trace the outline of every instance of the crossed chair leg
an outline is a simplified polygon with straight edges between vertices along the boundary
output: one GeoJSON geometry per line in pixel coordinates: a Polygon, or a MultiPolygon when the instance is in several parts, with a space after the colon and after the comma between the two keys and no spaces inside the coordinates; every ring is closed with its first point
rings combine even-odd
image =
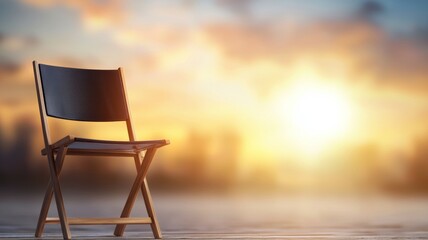
{"type": "MultiPolygon", "coordinates": [[[[122,236],[124,232],[126,225],[130,223],[135,224],[150,224],[154,237],[158,239],[163,237],[162,236],[153,206],[151,197],[146,178],[147,172],[151,162],[156,152],[156,148],[152,148],[147,150],[142,161],[140,154],[136,154],[134,158],[137,171],[137,176],[135,179],[120,218],[102,220],[98,219],[91,221],[91,219],[77,219],[70,224],[82,224],[83,225],[90,224],[117,224],[114,233],[115,236],[122,236]],[[142,193],[145,205],[149,218],[146,219],[140,218],[134,221],[126,221],[129,217],[140,188],[142,193]]],[[[46,223],[60,223],[64,239],[71,239],[69,223],[64,206],[59,181],[59,176],[61,172],[65,156],[67,152],[67,148],[62,146],[57,153],[55,158],[53,151],[49,151],[47,155],[49,163],[50,175],[50,180],[44,199],[39,217],[35,235],[35,237],[41,237],[46,223]],[[48,213],[52,198],[55,193],[55,198],[59,219],[47,218],[48,213]]]]}

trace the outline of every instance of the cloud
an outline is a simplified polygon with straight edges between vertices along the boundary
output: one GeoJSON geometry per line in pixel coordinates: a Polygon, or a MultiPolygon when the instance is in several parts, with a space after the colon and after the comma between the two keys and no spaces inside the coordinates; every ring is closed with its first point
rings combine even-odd
{"type": "MultiPolygon", "coordinates": [[[[156,66],[160,66],[162,57],[176,51],[187,51],[188,46],[194,44],[194,37],[202,35],[221,55],[220,63],[227,75],[234,71],[247,72],[258,72],[245,78],[256,89],[264,89],[260,95],[267,95],[283,82],[288,80],[295,64],[303,60],[310,63],[309,67],[328,77],[339,72],[346,72],[349,76],[346,81],[358,81],[360,75],[371,76],[373,82],[399,88],[413,86],[418,89],[428,88],[428,84],[423,80],[427,75],[424,64],[427,60],[428,54],[425,50],[428,37],[426,29],[418,31],[418,35],[399,37],[392,36],[374,20],[387,10],[382,4],[376,1],[364,1],[347,17],[312,19],[305,21],[295,22],[277,15],[260,18],[255,15],[254,1],[250,0],[217,0],[216,3],[225,10],[237,17],[239,21],[205,21],[198,25],[175,24],[177,19],[182,20],[193,13],[188,5],[178,6],[169,4],[169,9],[179,10],[180,14],[168,12],[158,13],[166,9],[164,5],[146,5],[151,18],[173,19],[175,23],[163,22],[131,22],[137,12],[127,8],[124,2],[117,0],[46,0],[40,1],[22,0],[27,4],[39,7],[65,6],[75,9],[79,12],[85,27],[90,30],[107,30],[108,35],[121,48],[128,48],[139,54],[156,54],[156,66]],[[264,70],[276,73],[263,74],[264,70]],[[264,67],[254,67],[260,62],[264,67]],[[284,74],[279,74],[281,68],[284,74]]],[[[5,36],[0,36],[0,43],[17,49],[31,42],[26,40],[4,40],[5,36]]]]}
{"type": "Polygon", "coordinates": [[[120,24],[126,19],[127,13],[125,8],[125,4],[120,0],[40,0],[22,0],[22,2],[31,6],[42,8],[47,8],[57,6],[63,6],[75,9],[80,12],[85,27],[91,30],[98,30],[103,29],[120,24]]]}
{"type": "Polygon", "coordinates": [[[170,48],[178,44],[182,44],[188,29],[188,27],[178,25],[178,26],[171,27],[170,23],[160,22],[150,22],[150,24],[143,22],[137,22],[131,20],[139,19],[134,14],[147,14],[149,19],[154,16],[166,19],[177,19],[181,20],[189,18],[188,10],[193,7],[192,2],[185,2],[175,5],[159,4],[161,5],[152,4],[144,5],[144,8],[134,9],[127,8],[128,4],[124,1],[118,0],[47,0],[43,1],[25,0],[21,0],[26,4],[36,7],[44,8],[60,6],[77,10],[80,15],[83,26],[86,30],[93,31],[105,31],[109,37],[121,47],[125,47],[130,48],[134,47],[139,48],[142,46],[146,48],[153,49],[161,47],[170,48]]]}
{"type": "Polygon", "coordinates": [[[415,36],[414,36],[420,44],[427,45],[428,47],[428,23],[426,23],[423,25],[418,27],[415,32],[415,36]]]}
{"type": "Polygon", "coordinates": [[[281,39],[277,37],[275,32],[267,25],[234,24],[230,23],[225,23],[223,24],[211,24],[204,27],[204,31],[207,37],[213,41],[223,52],[225,54],[233,59],[239,59],[244,61],[248,61],[266,56],[270,57],[274,57],[279,54],[284,49],[284,45],[281,43],[281,39]]]}
{"type": "Polygon", "coordinates": [[[312,64],[308,68],[321,74],[325,74],[327,79],[338,72],[351,69],[365,59],[367,54],[371,54],[369,49],[378,42],[382,35],[377,27],[366,23],[353,21],[344,22],[326,21],[312,22],[298,27],[290,27],[288,23],[279,21],[274,24],[264,23],[212,24],[206,26],[204,30],[207,37],[223,56],[221,63],[233,73],[234,71],[253,72],[258,69],[258,73],[250,74],[241,80],[251,84],[261,97],[267,96],[279,86],[290,80],[295,67],[303,61],[307,64],[312,64]],[[259,64],[270,67],[257,68],[259,64]]]}
{"type": "Polygon", "coordinates": [[[33,36],[24,36],[12,35],[8,35],[1,33],[0,34],[0,49],[3,51],[11,52],[12,51],[17,51],[25,49],[29,47],[33,47],[37,45],[39,42],[37,38],[33,36]]]}
{"type": "Polygon", "coordinates": [[[21,68],[21,65],[13,62],[1,61],[0,62],[0,79],[3,81],[7,80],[7,76],[10,76],[15,74],[19,72],[21,68]]]}
{"type": "Polygon", "coordinates": [[[123,23],[127,16],[124,6],[123,2],[119,0],[92,1],[82,1],[68,0],[67,3],[68,5],[77,9],[81,11],[84,22],[87,27],[91,29],[100,29],[105,28],[119,24],[123,23]]]}
{"type": "Polygon", "coordinates": [[[243,17],[251,17],[252,12],[251,11],[251,6],[254,2],[251,0],[217,0],[217,2],[220,6],[237,15],[243,17]]]}
{"type": "Polygon", "coordinates": [[[23,3],[33,6],[36,6],[42,8],[48,8],[53,6],[59,1],[57,0],[22,0],[23,3]]]}
{"type": "Polygon", "coordinates": [[[379,2],[373,1],[367,1],[363,3],[357,11],[357,16],[363,19],[370,20],[371,20],[379,14],[385,11],[385,8],[379,2]]]}
{"type": "MultiPolygon", "coordinates": [[[[248,21],[236,23],[213,23],[205,26],[204,31],[207,37],[213,41],[222,52],[232,59],[240,59],[244,61],[249,61],[261,58],[268,58],[276,61],[290,57],[294,58],[298,55],[314,53],[315,54],[327,51],[344,51],[350,48],[351,51],[361,45],[365,46],[376,43],[380,36],[384,34],[383,29],[372,23],[359,18],[353,15],[343,19],[316,19],[309,22],[291,23],[291,22],[277,17],[273,17],[268,21],[248,21]]],[[[360,6],[364,15],[370,15],[377,7],[372,6],[374,2],[370,2],[360,6]]]]}
{"type": "Polygon", "coordinates": [[[173,28],[169,28],[166,26],[155,24],[151,25],[153,26],[126,27],[114,29],[113,32],[114,33],[113,38],[116,42],[122,46],[129,47],[137,46],[142,46],[148,49],[154,50],[158,48],[167,49],[173,48],[185,44],[186,40],[190,38],[191,32],[187,29],[173,28]]]}
{"type": "MultiPolygon", "coordinates": [[[[369,78],[371,82],[386,88],[405,89],[413,91],[426,91],[428,87],[426,80],[428,73],[426,66],[428,59],[428,51],[426,51],[426,33],[419,31],[417,35],[407,35],[397,36],[390,34],[380,25],[373,21],[374,17],[385,11],[384,7],[375,1],[368,1],[361,5],[353,14],[343,18],[318,19],[311,21],[291,24],[285,20],[273,19],[268,22],[244,21],[237,23],[215,23],[207,24],[203,29],[206,36],[223,56],[223,63],[226,68],[238,69],[251,72],[254,67],[253,63],[260,61],[281,65],[284,72],[290,71],[301,60],[308,64],[310,69],[322,75],[323,79],[331,78],[340,73],[346,73],[343,81],[354,82],[369,78]]],[[[281,81],[287,81],[288,77],[279,76],[281,80],[264,79],[263,84],[267,92],[272,91],[280,85],[281,81]]],[[[260,89],[260,84],[251,75],[244,81],[252,83],[255,89],[260,89]]]]}

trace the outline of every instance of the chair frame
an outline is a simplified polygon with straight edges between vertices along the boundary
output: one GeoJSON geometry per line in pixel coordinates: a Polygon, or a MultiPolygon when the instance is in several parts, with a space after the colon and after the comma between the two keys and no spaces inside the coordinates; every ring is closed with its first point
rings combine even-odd
{"type": "MultiPolygon", "coordinates": [[[[39,63],[33,60],[33,67],[35,79],[45,148],[42,150],[42,154],[46,156],[49,164],[50,180],[45,194],[38,221],[37,227],[35,233],[35,237],[41,237],[44,231],[45,224],[60,223],[64,239],[71,239],[71,235],[69,225],[116,225],[114,236],[123,236],[127,224],[150,224],[154,237],[158,239],[162,237],[155,211],[153,207],[153,203],[146,177],[150,164],[158,148],[163,146],[169,144],[169,140],[141,141],[137,142],[147,144],[150,146],[132,153],[133,154],[121,152],[114,153],[78,151],[79,150],[69,151],[67,146],[80,139],[69,136],[63,138],[56,142],[52,142],[50,135],[47,118],[49,117],[46,110],[45,99],[43,91],[39,63]],[[65,209],[59,179],[63,164],[66,155],[103,156],[120,156],[133,157],[137,174],[121,214],[119,218],[68,218],[65,209]],[[142,194],[148,216],[144,218],[133,218],[129,217],[136,199],[137,195],[140,190],[142,194]],[[52,218],[48,217],[48,212],[54,194],[59,218],[52,218]],[[142,159],[141,152],[146,150],[144,157],[142,159]]],[[[126,124],[129,139],[129,143],[135,142],[135,137],[129,109],[122,69],[118,68],[119,73],[124,93],[124,98],[127,115],[126,124]]],[[[111,141],[107,141],[110,143],[115,143],[119,144],[125,142],[111,141]]]]}

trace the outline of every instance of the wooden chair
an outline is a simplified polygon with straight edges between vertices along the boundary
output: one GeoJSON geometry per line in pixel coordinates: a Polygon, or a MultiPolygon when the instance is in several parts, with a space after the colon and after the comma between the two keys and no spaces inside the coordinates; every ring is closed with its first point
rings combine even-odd
{"type": "Polygon", "coordinates": [[[153,233],[155,238],[162,238],[161,233],[154,209],[146,178],[147,171],[157,149],[168,144],[169,140],[136,141],[132,125],[121,68],[113,70],[100,70],[69,68],[40,64],[34,61],[33,65],[42,127],[45,147],[42,151],[42,155],[46,155],[49,163],[50,179],[41,210],[35,235],[41,238],[45,224],[60,223],[64,239],[71,239],[69,224],[84,225],[110,224],[116,226],[114,236],[122,236],[127,224],[150,224],[153,233]],[[68,218],[64,207],[59,178],[63,164],[65,155],[112,156],[133,157],[137,171],[137,175],[134,181],[120,218],[68,218]],[[126,122],[129,141],[112,141],[80,138],[67,136],[58,141],[53,143],[50,138],[47,117],[51,117],[69,120],[98,122],[117,121],[122,121],[126,122]],[[142,193],[148,216],[144,218],[130,218],[130,213],[140,188],[142,193]],[[53,193],[54,194],[59,218],[54,218],[47,217],[53,193]],[[145,151],[144,158],[140,155],[145,151]]]}

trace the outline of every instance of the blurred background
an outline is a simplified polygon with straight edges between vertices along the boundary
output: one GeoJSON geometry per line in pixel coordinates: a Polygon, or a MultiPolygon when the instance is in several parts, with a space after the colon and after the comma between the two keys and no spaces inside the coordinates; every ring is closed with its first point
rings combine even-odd
{"type": "MultiPolygon", "coordinates": [[[[275,1],[227,0],[199,1],[39,0],[2,0],[0,5],[0,186],[4,189],[25,189],[45,186],[48,180],[48,164],[39,151],[44,147],[31,62],[35,60],[47,64],[73,67],[105,69],[123,67],[137,139],[169,139],[172,144],[159,150],[148,175],[153,191],[197,192],[202,191],[232,193],[238,192],[309,193],[382,193],[408,195],[428,193],[428,47],[428,2],[422,0],[400,1],[392,0],[362,1],[275,1]]],[[[62,179],[68,187],[111,190],[130,185],[135,172],[133,160],[103,159],[79,159],[71,157],[65,163],[62,179]]],[[[53,119],[48,122],[56,140],[69,133],[75,136],[126,140],[126,125],[116,123],[97,126],[91,123],[63,122],[53,119]]]]}

